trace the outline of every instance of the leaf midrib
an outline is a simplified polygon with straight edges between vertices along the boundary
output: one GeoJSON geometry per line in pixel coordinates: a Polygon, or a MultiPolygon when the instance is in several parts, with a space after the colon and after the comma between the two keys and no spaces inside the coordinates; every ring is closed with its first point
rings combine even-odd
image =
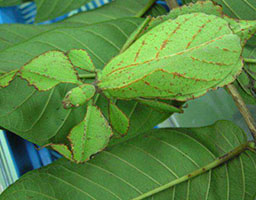
{"type": "MultiPolygon", "coordinates": [[[[166,184],[154,189],[147,192],[139,196],[132,199],[133,200],[141,200],[163,191],[174,186],[198,176],[210,171],[211,170],[224,164],[225,164],[224,162],[218,163],[215,162],[220,161],[221,158],[222,160],[222,156],[221,156],[219,157],[213,161],[202,167],[193,171],[192,172],[185,175],[166,184]],[[193,174],[199,171],[200,169],[201,171],[202,172],[194,176],[191,176],[191,174],[193,174]],[[211,166],[211,168],[207,167],[210,166],[211,166]],[[203,169],[207,169],[208,170],[203,170],[203,169]]],[[[240,147],[240,152],[239,150],[238,154],[239,155],[245,151],[246,151],[249,144],[247,141],[247,143],[241,144],[239,146],[224,155],[229,155],[234,152],[235,149],[239,149],[240,147]]],[[[231,159],[236,156],[237,156],[237,154],[235,154],[228,158],[228,160],[225,160],[225,162],[231,159]]],[[[244,173],[244,170],[241,166],[242,173],[244,173]]],[[[256,152],[253,152],[252,150],[252,152],[256,154],[256,152]]],[[[224,159],[226,158],[224,157],[223,157],[224,159]]],[[[241,164],[241,161],[240,162],[241,164]]]]}

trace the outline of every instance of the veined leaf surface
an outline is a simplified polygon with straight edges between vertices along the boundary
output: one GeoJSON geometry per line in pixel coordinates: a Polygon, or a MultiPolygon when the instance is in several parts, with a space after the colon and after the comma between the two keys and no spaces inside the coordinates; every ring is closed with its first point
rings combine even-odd
{"type": "Polygon", "coordinates": [[[24,2],[24,0],[0,0],[0,7],[7,6],[11,6],[18,5],[24,2]]]}
{"type": "Polygon", "coordinates": [[[252,200],[256,193],[255,189],[256,179],[256,155],[254,151],[246,150],[247,140],[242,130],[230,122],[225,121],[221,121],[212,126],[202,128],[180,129],[156,129],[125,142],[100,153],[93,159],[84,164],[77,165],[66,160],[62,159],[44,168],[30,172],[23,176],[0,196],[0,200],[28,200],[34,198],[38,200],[92,200],[120,200],[143,199],[138,198],[147,193],[160,188],[167,184],[174,183],[171,187],[163,191],[153,192],[153,196],[144,199],[155,199],[164,200],[168,199],[181,200],[189,199],[194,200],[204,199],[211,200],[222,200],[226,199],[239,200],[252,200]],[[225,159],[234,149],[239,150],[237,156],[221,164],[214,165],[206,170],[204,167],[215,163],[219,160],[225,159]],[[193,178],[191,175],[200,169],[201,174],[193,178]]]}
{"type": "MultiPolygon", "coordinates": [[[[91,1],[92,0],[64,0],[60,1],[56,0],[34,0],[37,6],[37,11],[36,22],[44,22],[42,21],[53,19],[57,17],[65,14],[69,12],[82,6],[91,1]]],[[[127,1],[117,0],[119,1],[118,3],[112,2],[110,3],[110,7],[113,6],[118,6],[122,2],[123,5],[114,9],[115,14],[112,13],[111,15],[119,15],[124,9],[125,11],[124,15],[128,13],[132,13],[132,15],[127,15],[130,16],[140,16],[144,14],[151,6],[155,1],[156,0],[142,0],[138,1],[132,0],[125,0],[127,1]]]]}
{"type": "Polygon", "coordinates": [[[104,69],[100,77],[98,86],[108,95],[121,99],[125,99],[141,97],[150,98],[168,98],[182,101],[203,95],[210,89],[214,89],[228,84],[234,81],[236,76],[240,73],[243,65],[240,57],[242,49],[240,43],[240,38],[236,35],[234,35],[227,22],[220,17],[199,13],[193,14],[183,15],[174,20],[169,20],[157,26],[142,36],[129,48],[123,53],[113,59],[104,69]]]}
{"type": "Polygon", "coordinates": [[[66,14],[70,11],[77,9],[82,6],[91,1],[92,0],[61,0],[63,1],[55,0],[34,0],[36,4],[37,8],[36,23],[41,22],[48,20],[50,20],[62,15],[66,14]]]}

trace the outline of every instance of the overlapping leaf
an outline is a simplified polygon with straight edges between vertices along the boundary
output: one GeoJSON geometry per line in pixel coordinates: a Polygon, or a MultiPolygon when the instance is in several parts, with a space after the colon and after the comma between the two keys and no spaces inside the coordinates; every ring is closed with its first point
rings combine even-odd
{"type": "Polygon", "coordinates": [[[205,94],[208,90],[223,86],[233,82],[235,78],[240,72],[243,65],[240,56],[242,49],[240,43],[240,38],[236,35],[234,35],[227,22],[220,17],[199,13],[179,16],[176,20],[168,20],[155,27],[150,31],[143,35],[128,49],[110,62],[104,69],[100,77],[98,86],[108,95],[122,99],[136,98],[140,97],[151,98],[169,98],[183,101],[192,98],[205,94]]]}
{"type": "MultiPolygon", "coordinates": [[[[89,2],[91,2],[91,0],[65,0],[61,1],[57,0],[34,0],[37,6],[37,11],[36,22],[44,22],[42,21],[53,19],[57,17],[65,14],[75,9],[79,8],[89,2]]],[[[138,1],[130,0],[124,1],[118,0],[116,4],[116,2],[111,2],[111,4],[108,9],[104,10],[107,12],[114,9],[114,13],[109,13],[110,15],[110,19],[114,19],[111,16],[117,16],[121,14],[123,17],[126,16],[140,16],[144,14],[147,10],[147,9],[151,7],[155,0],[149,0],[151,1],[145,0],[138,1]]],[[[99,18],[100,16],[95,14],[96,18],[99,18]]],[[[98,12],[98,14],[103,14],[105,13],[98,12]]],[[[102,15],[100,15],[104,17],[107,17],[102,15]]]]}
{"type": "Polygon", "coordinates": [[[44,22],[42,21],[50,20],[68,13],[68,12],[79,8],[87,3],[91,1],[92,0],[60,0],[62,1],[56,0],[34,0],[36,4],[37,8],[36,22],[44,22]]]}
{"type": "Polygon", "coordinates": [[[78,165],[62,159],[44,168],[30,172],[24,176],[8,189],[0,196],[0,200],[27,200],[31,199],[44,200],[48,199],[63,200],[61,199],[70,200],[92,199],[103,200],[126,200],[135,199],[155,189],[159,189],[159,192],[153,192],[153,196],[148,199],[176,199],[181,200],[185,199],[196,200],[203,199],[214,200],[218,199],[247,200],[252,200],[256,193],[255,189],[256,179],[256,155],[254,151],[246,150],[246,144],[247,140],[241,129],[237,127],[230,122],[225,121],[221,121],[212,126],[202,128],[184,129],[158,129],[139,136],[119,145],[113,147],[106,151],[101,152],[97,157],[82,165],[78,165]],[[215,165],[216,161],[222,160],[237,147],[240,148],[241,154],[226,162],[215,165]],[[190,176],[195,173],[199,168],[202,175],[192,178],[190,176]],[[165,190],[160,190],[167,184],[172,184],[165,190]],[[205,166],[213,165],[211,167],[203,170],[205,166]]]}

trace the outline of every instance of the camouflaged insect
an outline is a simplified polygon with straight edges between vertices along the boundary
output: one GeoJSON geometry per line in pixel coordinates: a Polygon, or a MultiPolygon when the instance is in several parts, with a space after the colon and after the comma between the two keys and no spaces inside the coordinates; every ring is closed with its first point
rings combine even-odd
{"type": "Polygon", "coordinates": [[[132,99],[141,97],[146,98],[154,98],[173,99],[183,101],[203,95],[210,89],[214,89],[231,83],[240,72],[243,65],[241,57],[242,48],[240,38],[232,32],[227,21],[219,17],[211,15],[206,15],[202,13],[183,15],[174,20],[168,20],[157,26],[150,31],[143,35],[128,49],[123,53],[113,59],[103,70],[98,80],[98,87],[108,96],[123,99],[132,99]]]}
{"type": "Polygon", "coordinates": [[[7,87],[16,75],[27,80],[29,84],[34,86],[40,91],[49,90],[61,83],[69,83],[74,85],[73,89],[67,93],[62,103],[66,109],[72,109],[87,104],[87,112],[83,120],[71,130],[68,136],[69,144],[50,144],[52,148],[71,160],[79,163],[87,161],[91,156],[105,148],[114,132],[124,136],[129,128],[129,118],[115,103],[115,99],[135,100],[156,110],[169,113],[182,112],[181,108],[173,105],[172,100],[185,101],[203,95],[209,90],[224,86],[234,81],[241,71],[243,66],[241,54],[244,44],[256,30],[256,25],[255,21],[234,20],[226,17],[221,13],[221,8],[210,2],[192,4],[173,10],[169,15],[154,19],[147,18],[128,40],[120,54],[111,60],[101,72],[97,71],[88,53],[81,49],[73,49],[67,53],[56,51],[47,52],[34,59],[25,65],[19,70],[15,70],[0,76],[0,87],[7,87]],[[94,105],[99,93],[109,98],[108,115],[108,121],[98,107],[94,105]],[[87,73],[95,74],[97,78],[92,84],[84,83],[78,75],[77,69],[83,70],[87,73]]]}

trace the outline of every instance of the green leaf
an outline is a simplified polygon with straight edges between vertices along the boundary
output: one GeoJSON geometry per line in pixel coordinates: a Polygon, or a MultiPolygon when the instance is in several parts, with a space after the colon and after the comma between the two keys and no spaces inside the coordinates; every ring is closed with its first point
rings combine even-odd
{"type": "Polygon", "coordinates": [[[94,86],[90,84],[84,84],[77,87],[72,89],[72,90],[67,93],[63,101],[64,108],[68,109],[71,108],[78,107],[84,104],[94,97],[96,90],[94,86]]]}
{"type": "Polygon", "coordinates": [[[95,72],[96,69],[93,63],[93,62],[88,54],[85,50],[81,49],[73,49],[68,52],[68,56],[74,66],[83,70],[90,72],[95,72]]]}
{"type": "Polygon", "coordinates": [[[13,6],[18,5],[24,2],[24,0],[0,0],[0,7],[9,6],[13,6]]]}
{"type": "Polygon", "coordinates": [[[218,17],[201,13],[196,13],[181,16],[174,20],[169,20],[157,26],[150,31],[143,35],[128,49],[123,53],[113,59],[103,70],[99,80],[98,86],[104,91],[106,95],[122,99],[128,99],[141,97],[148,98],[165,98],[183,101],[201,96],[209,90],[224,86],[234,81],[236,76],[240,73],[243,65],[240,55],[242,50],[239,37],[233,33],[226,21],[218,17]],[[214,31],[211,27],[215,27],[214,31]]]}
{"type": "Polygon", "coordinates": [[[248,146],[253,147],[253,143],[247,143],[247,139],[242,130],[230,122],[225,121],[221,121],[212,126],[200,128],[176,129],[156,129],[125,142],[100,153],[93,159],[83,164],[78,165],[62,159],[44,168],[30,172],[22,177],[14,184],[1,194],[0,200],[27,200],[31,199],[44,200],[48,199],[63,200],[85,200],[89,199],[106,200],[113,200],[118,199],[126,200],[135,199],[143,195],[153,192],[153,196],[145,199],[159,199],[163,200],[171,198],[181,200],[185,199],[196,200],[202,199],[215,200],[231,199],[234,200],[252,200],[256,193],[255,189],[256,179],[256,153],[247,149],[248,146]],[[168,185],[167,189],[163,190],[168,185]]]}
{"type": "Polygon", "coordinates": [[[70,25],[68,24],[79,25],[90,24],[116,19],[135,16],[139,17],[143,15],[151,6],[153,2],[152,0],[148,1],[149,0],[139,0],[141,1],[133,0],[116,0],[98,9],[86,12],[83,12],[69,18],[63,21],[61,24],[65,24],[70,25]]]}
{"type": "Polygon", "coordinates": [[[113,134],[111,129],[108,124],[108,123],[102,114],[99,108],[95,106],[88,106],[86,116],[84,120],[79,124],[72,129],[71,132],[68,137],[70,141],[72,149],[73,156],[73,160],[79,163],[84,162],[90,159],[90,156],[97,153],[102,150],[108,145],[110,138],[113,134]]]}
{"type": "Polygon", "coordinates": [[[92,0],[71,0],[73,1],[68,0],[64,0],[60,1],[56,0],[34,0],[36,4],[37,8],[37,13],[35,22],[37,23],[42,22],[48,20],[50,20],[68,13],[69,12],[75,9],[77,9],[89,2],[92,0]]]}
{"type": "MultiPolygon", "coordinates": [[[[57,0],[35,0],[35,2],[37,6],[37,10],[36,23],[46,21],[44,20],[49,20],[65,14],[69,12],[82,6],[91,1],[92,0],[72,0],[74,1],[66,0],[59,1],[57,0]]],[[[111,8],[111,10],[115,12],[116,13],[110,13],[109,19],[113,19],[111,16],[116,16],[120,17],[129,16],[142,16],[151,6],[154,2],[156,0],[142,0],[138,1],[132,0],[123,1],[121,0],[117,0],[117,2],[111,2],[106,11],[107,13],[111,8]]],[[[101,16],[106,17],[103,15],[99,16],[96,18],[103,17],[101,16]]],[[[100,8],[96,10],[100,10],[102,8],[100,8]]],[[[98,12],[101,13],[101,11],[98,12]]]]}
{"type": "Polygon", "coordinates": [[[37,90],[42,91],[50,90],[57,85],[61,83],[66,83],[81,84],[78,78],[77,73],[65,54],[59,51],[49,51],[35,58],[21,68],[20,72],[20,76],[28,81],[30,85],[35,86],[37,90]]]}
{"type": "Polygon", "coordinates": [[[129,127],[129,118],[113,103],[109,102],[109,117],[110,123],[113,129],[117,131],[120,135],[124,135],[127,134],[129,127]]]}
{"type": "MultiPolygon", "coordinates": [[[[23,25],[0,25],[0,38],[3,39],[0,45],[0,72],[7,73],[19,69],[30,60],[41,54],[51,50],[59,50],[65,52],[75,48],[80,49],[85,49],[92,59],[95,66],[99,71],[111,58],[117,55],[131,33],[140,25],[143,20],[131,17],[117,20],[107,20],[97,11],[103,22],[91,25],[74,26],[75,22],[68,24],[45,26],[23,25]]],[[[9,130],[30,141],[39,145],[43,145],[51,143],[60,144],[68,144],[67,135],[73,127],[83,120],[86,110],[86,106],[68,110],[64,109],[61,103],[67,92],[74,88],[69,84],[61,84],[49,91],[43,92],[39,92],[32,87],[28,87],[27,81],[21,79],[17,77],[9,86],[4,89],[0,88],[0,127],[9,130]]],[[[130,119],[130,127],[129,132],[126,137],[122,138],[120,141],[150,129],[167,118],[169,114],[162,113],[158,112],[136,102],[118,101],[118,105],[130,119]]],[[[100,97],[97,104],[103,112],[105,117],[108,118],[108,101],[104,98],[100,97]]],[[[85,71],[79,70],[79,75],[85,75],[85,71]]],[[[128,10],[137,11],[132,8],[128,10]]],[[[93,22],[88,19],[88,23],[93,22]]]]}

